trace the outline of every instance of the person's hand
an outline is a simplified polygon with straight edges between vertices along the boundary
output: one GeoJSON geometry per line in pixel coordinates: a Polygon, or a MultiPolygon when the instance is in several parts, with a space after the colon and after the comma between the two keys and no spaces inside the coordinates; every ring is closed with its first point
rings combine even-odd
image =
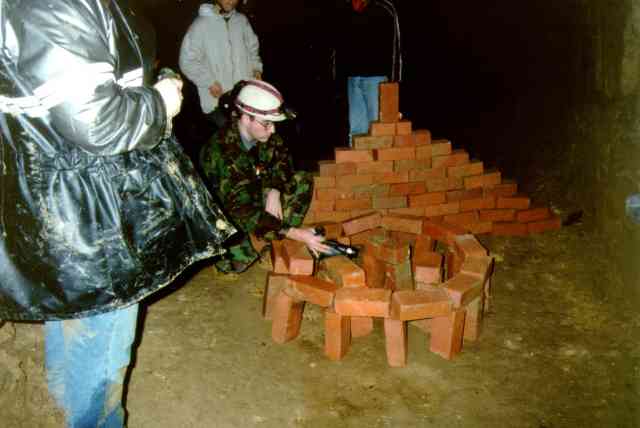
{"type": "Polygon", "coordinates": [[[262,80],[262,74],[261,72],[256,70],[255,72],[254,70],[254,78],[257,80],[262,80]]]}
{"type": "Polygon", "coordinates": [[[181,106],[183,100],[182,91],[183,82],[180,79],[168,77],[160,80],[153,86],[160,94],[165,104],[169,119],[173,118],[180,112],[181,106]]]}
{"type": "Polygon", "coordinates": [[[210,94],[215,98],[219,98],[223,93],[223,89],[220,83],[218,82],[214,82],[208,89],[210,94]]]}
{"type": "Polygon", "coordinates": [[[313,229],[290,228],[286,235],[287,238],[301,242],[303,242],[316,257],[321,253],[325,253],[330,251],[330,247],[322,243],[325,239],[324,236],[315,234],[313,229]]]}
{"type": "Polygon", "coordinates": [[[283,219],[283,214],[282,207],[280,199],[280,192],[275,189],[271,189],[268,193],[266,198],[265,207],[265,211],[277,218],[281,220],[283,219]]]}

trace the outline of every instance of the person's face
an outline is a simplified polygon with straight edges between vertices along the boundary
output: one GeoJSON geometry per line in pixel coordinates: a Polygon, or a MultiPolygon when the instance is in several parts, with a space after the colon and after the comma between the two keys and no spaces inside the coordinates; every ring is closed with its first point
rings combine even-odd
{"type": "Polygon", "coordinates": [[[245,126],[246,131],[250,138],[257,140],[259,142],[264,142],[268,141],[271,136],[275,133],[275,126],[274,122],[269,121],[252,117],[247,115],[243,115],[243,122],[245,126]]]}
{"type": "Polygon", "coordinates": [[[229,13],[230,12],[236,8],[239,1],[240,0],[217,0],[218,5],[220,6],[225,13],[229,13]]]}

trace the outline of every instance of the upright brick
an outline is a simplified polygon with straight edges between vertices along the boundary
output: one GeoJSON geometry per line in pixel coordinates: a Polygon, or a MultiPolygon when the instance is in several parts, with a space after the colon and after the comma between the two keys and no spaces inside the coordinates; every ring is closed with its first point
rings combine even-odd
{"type": "Polygon", "coordinates": [[[481,295],[468,304],[466,308],[466,313],[464,325],[464,340],[474,341],[478,340],[482,330],[483,312],[483,299],[481,295]]]}
{"type": "Polygon", "coordinates": [[[272,313],[272,339],[277,343],[282,344],[294,339],[299,335],[305,303],[302,301],[297,301],[283,290],[278,295],[272,313]]]}
{"type": "Polygon", "coordinates": [[[267,276],[263,300],[262,314],[265,320],[271,320],[274,306],[278,295],[287,285],[288,275],[276,274],[270,271],[267,276]]]}
{"type": "Polygon", "coordinates": [[[374,213],[366,215],[343,222],[343,230],[345,235],[348,236],[354,235],[358,233],[373,229],[380,227],[382,219],[382,215],[378,213],[374,213]]]}
{"type": "Polygon", "coordinates": [[[365,273],[365,280],[367,287],[374,288],[384,288],[385,280],[386,276],[385,263],[376,258],[365,249],[362,254],[362,267],[365,273]]]}
{"type": "Polygon", "coordinates": [[[379,87],[379,118],[380,122],[391,123],[399,122],[399,84],[396,82],[382,82],[379,87]]]}
{"type": "Polygon", "coordinates": [[[443,272],[443,256],[436,252],[422,252],[415,251],[412,260],[415,283],[432,284],[437,284],[442,282],[443,272]]]}
{"type": "Polygon", "coordinates": [[[392,294],[390,317],[394,319],[405,321],[444,316],[448,314],[452,311],[452,303],[447,294],[443,289],[434,289],[432,290],[409,290],[397,291],[392,294]]]}
{"type": "Polygon", "coordinates": [[[483,291],[483,281],[474,276],[460,273],[455,276],[444,283],[444,287],[456,307],[466,306],[470,302],[481,295],[483,291]]]}
{"type": "Polygon", "coordinates": [[[359,317],[355,316],[350,318],[351,322],[351,337],[356,338],[363,337],[369,335],[373,331],[374,325],[374,321],[372,317],[359,317]]]}
{"type": "Polygon", "coordinates": [[[349,316],[386,317],[389,315],[389,308],[391,297],[391,290],[372,288],[342,288],[337,291],[334,302],[334,308],[336,313],[349,316]]]}
{"type": "Polygon", "coordinates": [[[453,278],[456,275],[460,273],[462,265],[464,261],[464,256],[453,250],[452,250],[450,246],[446,254],[446,278],[449,279],[453,278]]]}
{"type": "Polygon", "coordinates": [[[385,344],[388,365],[392,367],[406,367],[408,351],[408,341],[407,326],[406,322],[387,318],[384,320],[385,344]]]}
{"type": "Polygon", "coordinates": [[[414,290],[414,283],[411,266],[411,261],[408,259],[398,264],[385,263],[385,281],[384,288],[394,291],[399,290],[414,290]]]}
{"type": "Polygon", "coordinates": [[[476,277],[481,280],[483,284],[486,282],[493,272],[494,261],[492,257],[486,256],[469,256],[464,258],[460,271],[463,274],[476,277]]]}
{"type": "Polygon", "coordinates": [[[287,294],[298,300],[307,302],[324,307],[329,307],[332,305],[335,293],[338,289],[338,285],[310,276],[303,276],[293,275],[288,278],[287,285],[287,294]]]}
{"type": "Polygon", "coordinates": [[[277,240],[273,240],[271,248],[271,254],[272,268],[274,273],[281,274],[288,274],[289,270],[285,258],[285,251],[283,241],[277,240]]]}
{"type": "Polygon", "coordinates": [[[351,341],[351,325],[349,317],[340,315],[329,309],[325,309],[325,348],[324,346],[325,354],[330,360],[337,361],[341,360],[347,353],[350,347],[351,341]]]}
{"type": "Polygon", "coordinates": [[[450,360],[460,352],[462,348],[465,316],[465,309],[454,310],[450,315],[434,318],[431,323],[431,328],[430,351],[435,353],[448,360],[450,360]]]}
{"type": "Polygon", "coordinates": [[[295,275],[312,275],[314,268],[314,260],[305,244],[300,242],[287,239],[283,240],[284,252],[284,260],[290,274],[295,275]]]}
{"type": "Polygon", "coordinates": [[[465,257],[475,257],[486,256],[488,255],[488,251],[478,240],[475,236],[471,234],[465,235],[459,235],[454,238],[454,247],[457,252],[465,257]]]}
{"type": "Polygon", "coordinates": [[[410,252],[409,244],[400,242],[387,233],[383,234],[377,234],[370,236],[368,240],[365,244],[365,250],[378,259],[387,263],[396,264],[409,260],[410,252]]]}
{"type": "Polygon", "coordinates": [[[365,275],[365,271],[354,262],[345,256],[335,256],[323,259],[320,263],[320,270],[325,271],[335,284],[341,287],[346,287],[350,288],[357,287],[366,287],[365,275]]]}

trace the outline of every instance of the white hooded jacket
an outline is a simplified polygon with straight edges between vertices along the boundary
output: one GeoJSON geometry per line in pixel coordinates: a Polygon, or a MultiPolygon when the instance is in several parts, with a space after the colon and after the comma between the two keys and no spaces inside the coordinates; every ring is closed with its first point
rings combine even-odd
{"type": "Polygon", "coordinates": [[[209,92],[209,87],[216,82],[220,83],[224,92],[230,90],[239,80],[254,78],[254,72],[262,72],[262,64],[259,54],[259,43],[258,39],[245,15],[234,10],[228,16],[227,22],[216,6],[208,3],[200,5],[199,14],[188,30],[181,45],[179,62],[181,70],[197,87],[203,113],[209,113],[217,107],[218,99],[213,97],[209,92]]]}

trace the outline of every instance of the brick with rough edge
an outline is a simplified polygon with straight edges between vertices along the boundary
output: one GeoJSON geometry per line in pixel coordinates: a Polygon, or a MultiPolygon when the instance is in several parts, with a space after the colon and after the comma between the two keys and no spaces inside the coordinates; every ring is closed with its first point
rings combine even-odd
{"type": "Polygon", "coordinates": [[[448,280],[443,285],[456,307],[464,306],[482,294],[483,290],[483,282],[477,277],[461,273],[448,280]]]}
{"type": "Polygon", "coordinates": [[[388,365],[391,367],[403,367],[407,365],[408,345],[407,322],[389,319],[384,319],[385,345],[388,365]]]}
{"type": "Polygon", "coordinates": [[[394,292],[392,296],[390,314],[390,318],[405,321],[444,316],[451,313],[453,306],[447,292],[442,289],[436,289],[432,290],[406,290],[394,292]]]}
{"type": "Polygon", "coordinates": [[[430,351],[437,354],[446,359],[450,360],[457,355],[461,351],[463,342],[463,334],[465,318],[466,313],[464,309],[454,311],[449,315],[432,319],[431,326],[430,351]]]}
{"type": "Polygon", "coordinates": [[[262,315],[267,321],[272,319],[273,308],[274,308],[276,299],[279,294],[287,285],[288,275],[284,275],[268,272],[263,299],[262,315]]]}
{"type": "Polygon", "coordinates": [[[343,230],[345,235],[348,236],[354,235],[358,233],[377,228],[381,226],[382,215],[379,213],[373,213],[369,214],[343,222],[343,230]]]}
{"type": "Polygon", "coordinates": [[[342,288],[337,291],[334,301],[334,308],[337,314],[348,316],[388,317],[391,298],[391,290],[375,288],[342,288]]]}
{"type": "Polygon", "coordinates": [[[351,323],[349,317],[340,315],[330,309],[326,309],[325,312],[325,335],[324,333],[325,343],[324,350],[325,354],[330,360],[337,361],[341,360],[347,353],[351,344],[351,323]]]}
{"type": "Polygon", "coordinates": [[[297,301],[282,289],[276,298],[275,304],[272,313],[272,339],[277,343],[282,344],[290,341],[294,339],[299,335],[305,303],[302,301],[297,301]]]}
{"type": "Polygon", "coordinates": [[[303,276],[293,275],[288,278],[287,285],[287,294],[299,301],[305,301],[323,307],[329,307],[332,305],[335,293],[339,287],[339,285],[310,276],[303,276]]]}

